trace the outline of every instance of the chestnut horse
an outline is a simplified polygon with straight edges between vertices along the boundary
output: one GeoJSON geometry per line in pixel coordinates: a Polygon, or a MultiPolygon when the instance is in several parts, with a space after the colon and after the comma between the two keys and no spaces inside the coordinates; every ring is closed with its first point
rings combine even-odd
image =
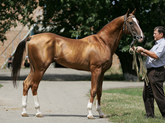
{"type": "Polygon", "coordinates": [[[123,34],[131,34],[134,38],[140,42],[144,40],[144,35],[142,31],[134,14],[135,14],[136,9],[131,13],[129,13],[129,9],[125,15],[118,17],[103,27],[98,33],[94,35],[88,36],[82,39],[72,39],[63,37],[55,34],[49,33],[44,33],[31,36],[20,42],[18,46],[14,55],[13,64],[12,74],[13,78],[13,85],[16,86],[16,80],[21,67],[22,58],[27,44],[28,46],[28,54],[30,62],[31,69],[29,74],[23,83],[23,89],[22,106],[23,110],[22,115],[23,117],[27,117],[28,115],[26,111],[28,90],[31,88],[34,99],[35,107],[37,111],[36,116],[39,117],[43,117],[40,111],[40,106],[37,95],[37,90],[40,82],[45,72],[51,63],[54,62],[58,63],[66,67],[75,69],[79,70],[90,71],[91,73],[91,90],[90,95],[91,93],[90,99],[87,105],[88,113],[87,117],[90,119],[94,119],[92,112],[92,106],[95,95],[97,95],[96,106],[100,118],[106,117],[101,110],[101,104],[102,86],[104,74],[112,65],[112,57],[116,49],[123,34]]]}

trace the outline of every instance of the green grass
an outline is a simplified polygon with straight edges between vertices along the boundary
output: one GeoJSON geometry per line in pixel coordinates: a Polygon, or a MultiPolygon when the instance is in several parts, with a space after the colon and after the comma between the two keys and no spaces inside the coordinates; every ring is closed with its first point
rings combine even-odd
{"type": "Polygon", "coordinates": [[[2,87],[1,83],[0,85],[0,89],[2,87]]]}
{"type": "Polygon", "coordinates": [[[102,109],[105,114],[110,116],[109,119],[109,121],[117,123],[165,123],[165,120],[163,120],[159,110],[156,103],[155,104],[155,118],[151,118],[147,119],[145,117],[145,110],[143,101],[142,97],[142,93],[143,89],[141,88],[131,88],[125,89],[125,88],[123,89],[112,89],[104,91],[103,90],[102,103],[102,109]]]}

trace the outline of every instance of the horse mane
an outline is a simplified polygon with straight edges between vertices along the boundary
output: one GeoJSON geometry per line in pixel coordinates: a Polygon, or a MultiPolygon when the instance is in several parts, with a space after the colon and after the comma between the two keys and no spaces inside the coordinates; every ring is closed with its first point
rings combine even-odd
{"type": "Polygon", "coordinates": [[[102,28],[97,34],[98,35],[99,35],[104,32],[109,32],[111,30],[116,30],[117,28],[115,27],[118,26],[118,27],[122,26],[117,23],[122,20],[123,20],[123,22],[123,23],[120,24],[123,24],[124,22],[123,18],[124,18],[124,16],[120,16],[116,18],[111,21],[102,28]],[[114,26],[115,24],[116,26],[114,26]],[[117,24],[118,25],[116,25],[116,24],[117,24]],[[107,31],[107,29],[108,29],[108,30],[107,31]]]}

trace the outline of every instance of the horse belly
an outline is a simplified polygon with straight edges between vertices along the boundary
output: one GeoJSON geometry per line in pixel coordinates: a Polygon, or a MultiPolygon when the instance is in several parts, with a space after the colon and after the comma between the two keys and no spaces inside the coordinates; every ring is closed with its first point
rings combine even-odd
{"type": "Polygon", "coordinates": [[[79,70],[83,70],[88,71],[90,70],[89,59],[87,55],[85,55],[85,51],[83,55],[83,52],[80,52],[71,50],[65,51],[64,49],[62,53],[56,57],[55,58],[55,62],[56,62],[66,67],[75,69],[79,70]]]}
{"type": "Polygon", "coordinates": [[[62,65],[68,68],[77,69],[78,70],[82,70],[89,71],[90,69],[89,64],[86,62],[81,61],[77,61],[77,60],[73,58],[73,59],[58,58],[55,58],[55,62],[57,62],[57,63],[62,65]]]}
{"type": "Polygon", "coordinates": [[[69,40],[58,39],[57,41],[56,39],[55,48],[55,53],[54,51],[55,56],[54,59],[56,60],[54,61],[66,67],[75,69],[89,71],[90,69],[90,57],[91,45],[87,42],[86,42],[79,40],[69,41],[71,40],[67,41],[69,40]]]}

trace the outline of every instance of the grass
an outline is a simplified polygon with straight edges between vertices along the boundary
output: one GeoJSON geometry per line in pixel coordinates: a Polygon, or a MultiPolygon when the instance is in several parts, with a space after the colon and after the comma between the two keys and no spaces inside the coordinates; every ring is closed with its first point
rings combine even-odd
{"type": "Polygon", "coordinates": [[[1,83],[0,85],[0,89],[2,87],[1,83]]]}
{"type": "Polygon", "coordinates": [[[109,119],[109,121],[117,123],[163,123],[163,122],[165,123],[165,120],[163,120],[159,110],[156,103],[155,104],[155,118],[153,118],[145,119],[145,110],[142,97],[142,93],[143,89],[141,88],[129,88],[127,89],[112,89],[104,91],[103,90],[102,103],[102,109],[105,114],[110,116],[109,119]]]}

